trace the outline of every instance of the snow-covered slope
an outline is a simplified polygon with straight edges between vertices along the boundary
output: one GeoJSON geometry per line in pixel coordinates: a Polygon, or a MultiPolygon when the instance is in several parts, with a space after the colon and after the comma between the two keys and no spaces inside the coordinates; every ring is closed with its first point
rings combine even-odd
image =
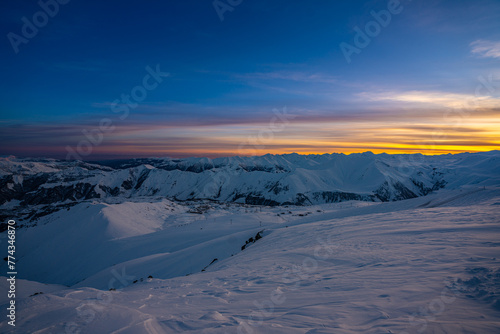
{"type": "MultiPolygon", "coordinates": [[[[1,333],[342,333],[496,333],[500,331],[500,220],[500,187],[469,186],[461,189],[442,189],[427,196],[393,202],[363,202],[355,201],[307,206],[269,207],[195,202],[175,203],[165,199],[144,198],[116,203],[86,202],[39,218],[37,226],[17,230],[18,278],[17,317],[16,328],[11,328],[2,318],[0,325],[1,333]]],[[[0,294],[0,308],[5,309],[8,301],[6,294],[0,294]]],[[[0,277],[0,290],[7,291],[7,280],[0,277]]],[[[6,246],[6,235],[2,232],[0,246],[6,246]]],[[[5,263],[0,270],[6,272],[5,263]]]]}
{"type": "Polygon", "coordinates": [[[0,159],[0,204],[4,212],[2,218],[16,212],[21,218],[35,220],[43,215],[92,199],[121,202],[127,199],[148,196],[164,197],[175,200],[200,200],[207,199],[220,202],[273,205],[308,205],[356,200],[367,201],[393,201],[423,196],[442,188],[455,189],[466,186],[486,186],[500,184],[500,151],[482,153],[434,156],[373,154],[369,152],[360,154],[289,155],[268,155],[257,157],[233,157],[213,159],[195,158],[178,160],[166,158],[139,159],[90,163],[61,161],[46,159],[17,159],[13,157],[0,159]]]}
{"type": "MultiPolygon", "coordinates": [[[[0,202],[2,221],[16,219],[17,324],[14,330],[1,318],[0,332],[10,333],[436,333],[500,333],[500,242],[500,151],[482,153],[435,156],[370,154],[288,155],[211,159],[140,159],[92,163],[8,157],[0,159],[0,202]]],[[[7,233],[0,230],[0,246],[7,250],[7,233]]],[[[0,308],[7,309],[7,293],[0,294],[0,308]]],[[[0,261],[0,273],[8,273],[6,260],[0,261]]],[[[7,280],[0,277],[0,290],[7,291],[7,280]]]]}

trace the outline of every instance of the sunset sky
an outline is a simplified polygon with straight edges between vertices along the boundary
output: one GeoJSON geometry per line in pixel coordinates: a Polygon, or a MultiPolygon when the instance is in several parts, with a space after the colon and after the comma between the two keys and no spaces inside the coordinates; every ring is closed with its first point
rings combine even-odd
{"type": "Polygon", "coordinates": [[[172,157],[250,155],[293,153],[373,152],[434,154],[500,150],[500,0],[429,0],[397,1],[258,0],[108,1],[42,0],[47,6],[44,10],[37,1],[2,1],[0,5],[1,18],[0,69],[0,155],[37,156],[90,160],[132,157],[168,156],[172,157]]]}

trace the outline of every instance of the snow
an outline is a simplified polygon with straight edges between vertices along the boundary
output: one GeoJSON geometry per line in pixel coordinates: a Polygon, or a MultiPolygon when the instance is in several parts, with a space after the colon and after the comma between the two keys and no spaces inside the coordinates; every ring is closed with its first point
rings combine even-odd
{"type": "MultiPolygon", "coordinates": [[[[261,157],[193,158],[176,160],[168,158],[134,159],[108,164],[36,159],[0,158],[0,177],[4,185],[1,208],[9,216],[25,210],[27,217],[40,212],[36,218],[20,218],[16,234],[17,304],[16,328],[10,327],[4,317],[0,322],[0,332],[5,333],[399,333],[500,333],[500,214],[500,151],[437,156],[372,154],[266,155],[261,157]],[[274,201],[274,207],[243,204],[254,198],[274,201]],[[302,197],[306,206],[284,205],[298,202],[302,197]],[[26,197],[32,198],[34,205],[23,203],[26,197]],[[96,196],[80,192],[91,188],[96,196]],[[365,201],[347,201],[351,196],[365,201]]],[[[6,294],[0,294],[0,308],[6,308],[9,301],[6,294]]],[[[8,291],[8,283],[5,277],[0,277],[0,289],[8,291]]],[[[7,247],[7,233],[0,234],[0,247],[7,247]]],[[[0,273],[7,273],[6,261],[1,261],[0,273]]]]}
{"type": "Polygon", "coordinates": [[[116,239],[131,237],[151,233],[161,229],[166,219],[169,215],[169,208],[175,205],[169,201],[165,200],[157,203],[136,203],[126,202],[114,205],[108,205],[102,209],[102,213],[105,219],[109,222],[106,234],[111,236],[116,239]]]}
{"type": "Polygon", "coordinates": [[[494,186],[500,184],[500,151],[437,156],[373,154],[369,152],[349,155],[337,154],[311,155],[303,156],[295,154],[279,155],[267,155],[260,157],[234,157],[213,159],[195,158],[175,160],[167,158],[143,159],[133,159],[109,165],[39,159],[0,158],[0,171],[9,190],[3,189],[6,198],[22,200],[22,189],[29,189],[27,201],[31,203],[45,204],[48,197],[52,204],[68,200],[75,201],[75,197],[108,199],[117,197],[121,201],[128,198],[160,196],[183,201],[208,199],[220,202],[290,204],[301,204],[312,205],[352,199],[360,199],[368,201],[390,201],[422,196],[441,188],[460,189],[466,186],[494,186]]]}
{"type": "MultiPolygon", "coordinates": [[[[485,157],[469,175],[482,186],[472,184],[443,189],[424,197],[386,203],[348,202],[299,207],[292,206],[264,207],[206,202],[173,202],[160,197],[137,197],[116,202],[88,201],[40,218],[36,226],[17,230],[18,279],[17,316],[15,330],[2,319],[0,333],[367,333],[500,333],[500,220],[500,189],[486,169],[496,171],[498,164],[485,157]],[[261,231],[264,237],[254,242],[247,242],[261,231]]],[[[0,294],[0,307],[5,309],[8,302],[6,294],[0,294]]],[[[312,176],[301,179],[305,187],[318,179],[312,176]]],[[[286,157],[292,165],[302,158],[291,155],[286,157]]],[[[7,290],[6,278],[0,279],[2,292],[7,290]]],[[[273,161],[275,156],[266,156],[261,162],[273,161]]],[[[360,175],[342,175],[343,181],[360,175]]],[[[370,154],[356,159],[370,159],[370,154]]],[[[239,163],[240,158],[227,158],[239,163]]],[[[5,262],[0,270],[6,272],[5,262]]],[[[456,156],[458,170],[461,163],[456,156]]]]}
{"type": "Polygon", "coordinates": [[[111,171],[111,169],[101,166],[89,163],[65,161],[53,159],[32,159],[28,158],[24,159],[10,156],[8,157],[0,157],[0,176],[3,176],[13,174],[19,178],[17,182],[22,182],[22,176],[30,175],[34,175],[42,173],[58,173],[56,172],[70,173],[79,172],[80,174],[86,170],[95,169],[111,171]]]}

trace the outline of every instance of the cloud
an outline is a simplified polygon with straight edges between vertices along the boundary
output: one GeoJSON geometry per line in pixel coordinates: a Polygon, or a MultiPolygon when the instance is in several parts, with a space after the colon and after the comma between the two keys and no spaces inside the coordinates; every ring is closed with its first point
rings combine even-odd
{"type": "Polygon", "coordinates": [[[183,157],[188,156],[218,156],[275,153],[323,153],[340,152],[349,153],[370,150],[376,152],[418,152],[431,154],[466,151],[480,151],[498,149],[500,134],[499,130],[500,118],[500,98],[487,97],[476,97],[472,94],[435,91],[390,90],[359,93],[358,101],[371,107],[341,109],[333,108],[307,108],[289,107],[288,114],[297,116],[283,124],[272,121],[275,116],[271,108],[234,107],[228,106],[202,106],[195,104],[168,103],[148,104],[137,108],[126,120],[120,120],[116,114],[110,112],[108,103],[97,103],[92,105],[97,109],[95,113],[84,114],[79,118],[68,121],[22,124],[0,122],[0,153],[27,156],[49,156],[63,158],[67,155],[66,145],[75,148],[82,141],[88,140],[88,135],[95,137],[101,118],[110,118],[116,129],[102,134],[102,142],[93,146],[92,154],[85,159],[105,159],[122,157],[161,156],[183,157]],[[450,108],[468,104],[468,99],[472,99],[474,109],[467,113],[458,108],[450,112],[450,108]],[[274,123],[280,130],[268,134],[274,123]]]}
{"type": "Polygon", "coordinates": [[[477,40],[470,44],[472,54],[473,54],[482,58],[500,58],[500,41],[477,40]]]}
{"type": "Polygon", "coordinates": [[[384,92],[378,92],[374,93],[370,92],[364,92],[357,95],[362,98],[373,101],[389,101],[400,102],[418,105],[425,105],[449,108],[465,108],[469,109],[480,108],[496,109],[500,104],[500,99],[498,98],[487,96],[477,96],[473,94],[466,94],[437,91],[386,91],[384,92]]]}
{"type": "MultiPolygon", "coordinates": [[[[498,117],[485,120],[472,116],[460,124],[443,120],[415,120],[411,122],[407,119],[392,116],[392,122],[385,118],[380,119],[361,117],[348,119],[320,118],[308,122],[292,121],[282,129],[264,137],[260,136],[262,130],[270,130],[269,122],[259,125],[232,125],[220,124],[202,127],[190,125],[172,127],[167,123],[149,124],[133,124],[117,123],[114,131],[103,134],[103,142],[93,147],[92,154],[84,158],[91,160],[130,157],[163,156],[179,157],[194,156],[219,156],[274,153],[324,153],[339,152],[350,153],[370,150],[376,152],[418,152],[432,154],[466,151],[480,151],[496,149],[499,144],[498,117]]],[[[22,126],[22,132],[18,126],[0,127],[4,136],[0,150],[0,154],[11,154],[25,156],[48,156],[63,158],[67,155],[66,144],[75,149],[79,142],[86,139],[82,130],[92,132],[95,128],[85,124],[61,124],[55,125],[34,124],[22,126]]]]}

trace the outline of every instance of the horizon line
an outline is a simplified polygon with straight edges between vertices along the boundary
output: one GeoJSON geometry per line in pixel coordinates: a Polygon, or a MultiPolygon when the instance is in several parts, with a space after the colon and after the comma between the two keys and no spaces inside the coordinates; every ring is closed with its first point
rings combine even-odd
{"type": "Polygon", "coordinates": [[[268,156],[288,156],[292,155],[305,156],[341,155],[347,156],[354,155],[370,154],[373,155],[411,155],[434,156],[469,154],[476,154],[485,153],[500,152],[500,150],[478,151],[447,152],[447,153],[442,152],[433,154],[420,152],[410,153],[399,153],[377,152],[377,153],[370,151],[350,152],[346,153],[342,152],[318,153],[299,153],[295,152],[287,153],[268,153],[257,155],[219,155],[210,157],[208,153],[206,156],[187,156],[183,157],[167,156],[135,156],[137,157],[129,156],[104,158],[84,159],[65,159],[52,156],[32,156],[4,155],[0,155],[0,160],[17,159],[31,160],[42,159],[61,161],[70,161],[93,162],[129,160],[152,159],[176,159],[180,160],[197,159],[211,159],[209,160],[235,157],[248,158],[256,158],[268,156]]]}

